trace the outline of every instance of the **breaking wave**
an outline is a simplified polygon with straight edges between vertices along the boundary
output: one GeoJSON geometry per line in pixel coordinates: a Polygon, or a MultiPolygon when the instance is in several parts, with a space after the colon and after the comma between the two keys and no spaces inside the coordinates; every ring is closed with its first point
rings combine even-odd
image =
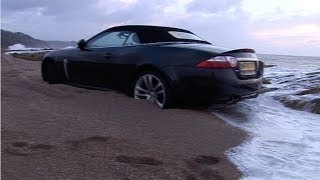
{"type": "Polygon", "coordinates": [[[230,124],[238,127],[248,132],[250,136],[248,140],[239,146],[229,150],[227,154],[230,159],[244,174],[243,179],[315,179],[320,177],[320,117],[319,113],[320,101],[320,57],[312,57],[280,56],[268,55],[259,55],[260,59],[268,65],[265,71],[264,89],[262,94],[256,99],[249,99],[231,106],[212,107],[212,112],[217,116],[223,119],[230,124]]]}

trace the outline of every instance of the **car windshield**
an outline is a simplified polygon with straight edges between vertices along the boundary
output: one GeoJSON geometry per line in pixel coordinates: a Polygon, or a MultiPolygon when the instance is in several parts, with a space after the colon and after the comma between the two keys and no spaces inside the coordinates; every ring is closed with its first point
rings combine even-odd
{"type": "Polygon", "coordinates": [[[205,41],[205,40],[201,38],[194,34],[186,32],[178,31],[168,31],[169,34],[178,39],[185,39],[190,40],[201,41],[205,41]]]}

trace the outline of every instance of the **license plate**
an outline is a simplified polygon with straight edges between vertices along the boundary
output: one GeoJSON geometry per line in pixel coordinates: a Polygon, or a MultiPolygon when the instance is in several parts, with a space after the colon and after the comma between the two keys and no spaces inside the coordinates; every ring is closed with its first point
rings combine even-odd
{"type": "Polygon", "coordinates": [[[255,74],[256,72],[256,66],[255,62],[240,62],[240,66],[241,74],[246,75],[251,74],[255,74]]]}

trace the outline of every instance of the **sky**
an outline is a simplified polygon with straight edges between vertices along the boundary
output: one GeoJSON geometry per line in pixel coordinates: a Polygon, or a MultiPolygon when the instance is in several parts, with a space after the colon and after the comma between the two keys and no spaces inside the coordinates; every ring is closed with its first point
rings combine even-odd
{"type": "Polygon", "coordinates": [[[191,31],[215,45],[233,48],[251,48],[262,54],[276,54],[293,55],[320,56],[320,0],[315,0],[1,0],[1,29],[25,33],[39,39],[48,40],[72,40],[87,39],[97,33],[113,26],[122,25],[135,25],[140,24],[170,26],[187,29],[191,31]]]}

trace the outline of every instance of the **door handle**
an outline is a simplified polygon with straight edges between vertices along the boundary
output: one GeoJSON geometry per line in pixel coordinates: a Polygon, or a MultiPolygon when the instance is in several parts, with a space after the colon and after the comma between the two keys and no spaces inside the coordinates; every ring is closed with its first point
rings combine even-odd
{"type": "Polygon", "coordinates": [[[103,57],[108,59],[112,57],[112,54],[111,53],[107,53],[104,55],[105,56],[103,57]]]}

